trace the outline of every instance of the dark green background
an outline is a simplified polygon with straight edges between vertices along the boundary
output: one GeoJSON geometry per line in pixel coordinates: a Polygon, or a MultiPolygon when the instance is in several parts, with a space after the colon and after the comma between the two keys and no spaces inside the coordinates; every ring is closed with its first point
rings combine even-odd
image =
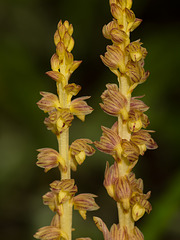
{"type": "MultiPolygon", "coordinates": [[[[56,137],[44,127],[43,122],[45,114],[37,108],[36,103],[40,98],[39,91],[56,91],[54,82],[44,74],[50,67],[49,61],[55,50],[53,38],[57,23],[61,19],[70,21],[74,27],[75,46],[73,53],[76,60],[84,60],[72,77],[70,81],[82,85],[82,90],[78,96],[87,95],[92,96],[88,103],[94,108],[94,112],[86,118],[85,124],[76,118],[71,128],[71,140],[82,137],[99,140],[101,133],[100,125],[110,127],[116,119],[107,115],[99,108],[100,96],[108,82],[116,82],[116,78],[101,62],[99,55],[104,54],[106,45],[111,43],[102,37],[101,28],[112,19],[109,9],[108,0],[58,0],[1,0],[0,5],[0,108],[1,112],[0,123],[0,187],[1,191],[0,204],[0,239],[23,239],[30,240],[38,228],[49,224],[53,215],[48,207],[43,205],[41,196],[48,191],[48,184],[60,176],[56,169],[45,174],[42,169],[36,167],[36,148],[51,147],[57,149],[56,137]]],[[[144,100],[147,105],[151,107],[148,113],[151,123],[149,128],[157,131],[152,135],[160,147],[154,151],[147,151],[144,157],[141,157],[135,169],[136,175],[143,178],[146,192],[152,190],[151,202],[154,210],[149,215],[145,215],[137,224],[144,234],[146,240],[180,240],[180,174],[179,153],[180,145],[179,137],[180,129],[179,92],[180,86],[179,82],[180,28],[179,12],[175,2],[148,0],[134,0],[133,9],[137,17],[143,19],[141,26],[132,33],[132,40],[141,39],[148,51],[145,67],[151,74],[146,83],[139,86],[132,95],[145,95],[144,100]]],[[[100,217],[106,222],[108,227],[117,222],[117,212],[115,204],[107,194],[102,184],[106,160],[112,161],[110,157],[97,151],[94,156],[86,159],[85,163],[73,174],[80,192],[91,192],[98,195],[97,202],[101,208],[97,212],[89,213],[86,222],[75,211],[73,225],[76,229],[74,237],[88,236],[95,240],[103,239],[102,235],[97,229],[92,219],[93,214],[100,217]]]]}

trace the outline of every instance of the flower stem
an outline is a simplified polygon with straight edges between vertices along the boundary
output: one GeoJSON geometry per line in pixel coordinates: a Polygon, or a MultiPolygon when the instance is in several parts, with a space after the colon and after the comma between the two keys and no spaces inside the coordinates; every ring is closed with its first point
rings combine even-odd
{"type": "MultiPolygon", "coordinates": [[[[129,210],[125,211],[123,208],[122,203],[118,202],[117,203],[118,214],[119,222],[120,226],[126,226],[129,233],[132,232],[132,231],[134,227],[134,222],[132,218],[131,209],[130,207],[129,210]]],[[[118,78],[119,84],[119,91],[126,97],[127,101],[127,112],[129,112],[130,107],[130,103],[131,95],[128,90],[129,90],[129,85],[127,77],[122,76],[118,78]]],[[[121,138],[129,141],[131,137],[131,134],[129,130],[128,131],[127,121],[123,121],[123,120],[120,114],[118,117],[118,133],[121,138]]],[[[118,163],[119,175],[121,177],[128,175],[129,171],[129,166],[128,161],[124,158],[118,163]]]]}
{"type": "MultiPolygon", "coordinates": [[[[59,135],[57,137],[59,148],[59,152],[64,160],[65,160],[66,167],[66,171],[65,171],[60,168],[59,169],[61,173],[61,180],[66,179],[71,179],[71,172],[69,156],[69,128],[68,128],[59,135]]],[[[63,203],[63,213],[61,217],[60,215],[60,229],[66,233],[67,235],[69,240],[73,239],[72,238],[72,203],[69,201],[65,201],[67,202],[63,203]]],[[[67,108],[67,95],[63,88],[63,87],[61,83],[59,83],[57,87],[58,87],[58,92],[60,103],[60,104],[63,108],[67,108]]],[[[68,83],[68,78],[67,81],[68,83]]]]}
{"type": "Polygon", "coordinates": [[[131,215],[131,208],[127,211],[129,212],[125,212],[123,208],[121,203],[117,202],[118,215],[119,219],[119,223],[121,227],[123,226],[127,227],[128,232],[131,233],[132,233],[134,226],[134,222],[131,215]]]}
{"type": "Polygon", "coordinates": [[[62,171],[59,167],[61,174],[61,180],[64,179],[70,179],[71,177],[71,173],[69,157],[69,152],[68,154],[69,148],[69,129],[66,129],[65,131],[60,134],[57,138],[58,139],[59,151],[62,154],[60,155],[64,158],[66,165],[67,169],[66,171],[62,171]]]}

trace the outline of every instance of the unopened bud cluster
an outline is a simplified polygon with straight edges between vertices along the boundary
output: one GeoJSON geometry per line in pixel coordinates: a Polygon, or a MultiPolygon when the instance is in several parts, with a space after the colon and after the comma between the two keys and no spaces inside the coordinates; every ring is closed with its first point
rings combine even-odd
{"type": "Polygon", "coordinates": [[[55,214],[50,225],[40,228],[34,236],[35,238],[43,240],[53,240],[58,239],[71,240],[72,224],[72,207],[78,211],[85,220],[86,218],[86,211],[90,211],[98,209],[98,207],[94,200],[95,195],[91,194],[82,194],[76,195],[77,189],[75,182],[71,177],[71,170],[76,170],[78,165],[82,164],[87,156],[93,155],[95,151],[91,145],[92,141],[88,139],[76,139],[69,147],[69,128],[75,115],[76,116],[83,121],[85,120],[85,115],[90,114],[93,110],[85,101],[90,96],[80,97],[72,100],[72,97],[77,95],[81,88],[81,86],[74,83],[69,83],[70,76],[80,65],[81,61],[75,61],[71,52],[74,46],[74,40],[72,37],[73,31],[73,27],[67,20],[63,23],[60,21],[54,36],[54,42],[56,46],[56,52],[51,59],[51,71],[45,73],[56,82],[57,88],[57,95],[49,92],[41,92],[42,98],[37,104],[41,110],[48,114],[44,122],[48,130],[51,130],[57,137],[59,147],[58,151],[50,148],[44,148],[38,149],[38,157],[37,166],[44,168],[45,172],[49,171],[50,169],[58,167],[61,174],[61,180],[56,180],[50,184],[50,191],[43,196],[43,203],[48,206],[55,214]]]}
{"type": "Polygon", "coordinates": [[[117,76],[118,84],[106,84],[107,88],[101,96],[102,100],[101,107],[105,113],[117,117],[118,119],[111,128],[102,127],[103,134],[99,141],[95,141],[95,146],[101,151],[112,156],[115,161],[112,166],[106,165],[104,184],[108,194],[117,202],[119,220],[119,224],[114,224],[109,231],[103,221],[97,217],[93,217],[97,226],[103,233],[104,239],[117,240],[127,240],[131,239],[144,240],[143,235],[138,228],[133,224],[142,217],[146,211],[148,214],[152,208],[148,200],[150,196],[150,192],[143,194],[143,179],[136,179],[135,175],[132,170],[138,161],[140,155],[143,155],[147,149],[156,149],[157,145],[149,133],[154,132],[146,129],[149,124],[148,116],[144,113],[150,108],[141,100],[143,96],[133,97],[131,95],[133,91],[137,86],[145,81],[149,75],[149,72],[144,70],[144,60],[147,54],[146,49],[142,47],[140,40],[130,42],[130,33],[140,24],[142,20],[136,18],[134,13],[131,9],[132,4],[132,0],[110,0],[110,7],[113,18],[111,22],[104,26],[102,30],[104,37],[112,41],[112,45],[107,46],[107,52],[101,58],[104,64],[117,76]]]}

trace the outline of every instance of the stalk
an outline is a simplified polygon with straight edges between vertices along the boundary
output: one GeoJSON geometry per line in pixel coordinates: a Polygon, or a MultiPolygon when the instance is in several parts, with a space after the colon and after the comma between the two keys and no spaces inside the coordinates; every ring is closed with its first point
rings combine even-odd
{"type": "Polygon", "coordinates": [[[104,26],[102,30],[104,37],[112,41],[112,45],[107,45],[107,52],[101,58],[103,62],[117,77],[119,85],[113,84],[106,84],[107,89],[101,96],[103,102],[100,105],[104,112],[110,115],[117,117],[117,122],[110,128],[102,127],[103,134],[99,141],[95,141],[95,146],[102,152],[112,155],[115,161],[113,165],[109,167],[109,163],[107,163],[105,173],[104,185],[109,195],[117,202],[117,206],[119,222],[117,225],[113,224],[109,232],[103,221],[99,217],[94,217],[95,222],[100,231],[102,231],[105,239],[116,239],[120,240],[129,239],[133,239],[144,240],[143,235],[134,223],[143,216],[145,212],[150,213],[152,207],[148,200],[150,196],[150,192],[143,194],[143,183],[142,179],[136,179],[132,170],[137,163],[140,155],[143,155],[147,149],[156,149],[157,145],[149,133],[152,131],[144,130],[149,124],[148,116],[143,113],[149,109],[140,99],[142,97],[132,97],[131,95],[135,87],[144,82],[150,74],[144,71],[144,60],[147,54],[146,49],[141,46],[143,44],[138,40],[130,43],[130,33],[140,24],[142,20],[136,18],[134,13],[131,9],[132,4],[132,0],[110,0],[110,6],[113,19],[111,22],[104,26]]]}
{"type": "Polygon", "coordinates": [[[60,179],[53,181],[50,185],[50,191],[43,196],[43,201],[55,214],[50,225],[40,228],[34,236],[35,238],[43,240],[53,240],[55,239],[72,240],[72,217],[73,209],[78,210],[81,216],[86,220],[86,212],[98,209],[98,205],[96,204],[94,199],[95,195],[89,193],[76,195],[77,189],[74,179],[71,179],[71,170],[76,171],[78,165],[82,164],[87,156],[92,156],[96,150],[88,144],[92,144],[92,141],[88,139],[78,139],[69,145],[69,129],[74,118],[76,116],[83,121],[85,120],[85,115],[90,114],[93,110],[84,100],[90,98],[86,96],[70,100],[73,96],[77,95],[81,88],[82,87],[73,83],[69,83],[69,79],[71,75],[80,65],[81,61],[74,61],[74,58],[71,52],[74,46],[74,40],[72,37],[73,29],[72,25],[67,20],[63,23],[60,21],[54,36],[54,40],[56,47],[56,52],[51,59],[51,67],[52,71],[48,71],[46,74],[56,81],[57,91],[57,95],[47,92],[41,92],[42,98],[38,103],[39,108],[49,115],[44,122],[48,130],[50,130],[56,135],[58,143],[58,151],[50,148],[44,148],[37,150],[39,151],[37,165],[40,167],[44,168],[45,172],[49,171],[50,169],[58,167],[60,174],[60,179]]]}
{"type": "MultiPolygon", "coordinates": [[[[121,202],[117,202],[118,216],[120,226],[123,226],[127,227],[128,232],[132,233],[132,232],[134,228],[134,221],[132,217],[131,210],[131,208],[130,208],[126,211],[124,211],[123,207],[121,202]]],[[[127,77],[123,76],[121,78],[120,76],[118,80],[119,84],[119,91],[126,97],[127,101],[127,107],[126,109],[128,113],[130,109],[130,104],[131,94],[127,91],[129,91],[129,85],[127,77]]],[[[131,134],[129,130],[127,125],[127,121],[123,121],[123,120],[120,114],[118,117],[118,135],[121,136],[122,139],[126,139],[129,141],[131,137],[131,134]]],[[[129,164],[127,160],[125,159],[121,161],[123,162],[118,163],[119,176],[122,177],[127,176],[128,174],[129,164]]]]}
{"type": "MultiPolygon", "coordinates": [[[[62,157],[65,161],[66,169],[66,171],[62,171],[61,167],[59,167],[61,178],[61,180],[66,179],[71,179],[71,169],[69,155],[69,128],[67,128],[67,129],[57,136],[59,151],[60,152],[62,157]]],[[[68,239],[72,239],[72,205],[70,201],[67,201],[62,204],[63,212],[62,216],[60,216],[60,229],[67,234],[68,239]]],[[[68,103],[67,95],[65,91],[64,92],[62,83],[58,83],[57,86],[58,91],[59,95],[59,102],[61,107],[65,109],[69,108],[68,103]]],[[[68,82],[68,77],[65,72],[66,71],[62,71],[65,69],[64,63],[63,65],[60,65],[61,72],[64,76],[66,80],[66,85],[68,82]]]]}

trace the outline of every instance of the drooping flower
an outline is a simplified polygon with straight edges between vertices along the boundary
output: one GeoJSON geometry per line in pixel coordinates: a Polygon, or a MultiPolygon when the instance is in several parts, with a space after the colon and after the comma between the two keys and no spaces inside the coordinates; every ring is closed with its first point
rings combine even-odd
{"type": "Polygon", "coordinates": [[[132,193],[132,191],[130,183],[127,176],[126,175],[122,177],[119,177],[115,182],[115,192],[116,200],[117,202],[121,202],[122,204],[123,209],[127,211],[128,209],[129,211],[130,205],[130,200],[132,193]]]}
{"type": "Polygon", "coordinates": [[[64,131],[71,126],[72,121],[74,118],[72,113],[67,109],[58,108],[58,111],[54,111],[49,113],[49,117],[47,118],[45,118],[44,123],[47,127],[48,130],[50,130],[57,135],[58,135],[64,131]]]}
{"type": "Polygon", "coordinates": [[[116,162],[110,167],[109,168],[109,164],[107,161],[106,166],[104,180],[104,182],[103,183],[109,195],[110,196],[115,199],[115,183],[117,180],[119,176],[118,170],[118,166],[116,162]]]}
{"type": "Polygon", "coordinates": [[[45,226],[47,227],[43,227],[39,229],[38,230],[36,234],[33,236],[37,239],[46,240],[56,240],[60,238],[61,234],[61,230],[58,228],[50,226],[45,226]]]}
{"type": "Polygon", "coordinates": [[[87,155],[88,156],[92,156],[95,152],[95,150],[92,146],[88,145],[94,143],[91,140],[87,139],[76,139],[70,146],[70,150],[71,160],[73,165],[71,166],[74,166],[73,170],[77,169],[76,168],[76,161],[80,166],[83,163],[87,155]]]}
{"type": "Polygon", "coordinates": [[[127,159],[129,162],[133,162],[137,161],[139,154],[139,148],[131,141],[129,141],[125,139],[121,139],[119,135],[114,131],[111,129],[104,127],[102,127],[103,133],[103,134],[101,137],[99,142],[97,141],[94,142],[95,145],[98,149],[99,150],[105,153],[112,155],[115,159],[117,161],[121,161],[122,157],[127,158],[127,159]]]}
{"type": "Polygon", "coordinates": [[[86,212],[89,211],[93,211],[98,209],[99,207],[95,202],[94,198],[97,197],[96,195],[87,193],[85,194],[80,194],[74,197],[73,200],[74,209],[79,211],[80,215],[84,218],[82,219],[86,219],[86,212]]]}
{"type": "Polygon", "coordinates": [[[114,45],[110,46],[107,46],[107,51],[104,56],[100,55],[101,59],[106,66],[113,69],[120,69],[121,74],[122,73],[125,73],[126,69],[125,63],[124,61],[125,57],[123,52],[122,51],[118,46],[114,45]]]}
{"type": "Polygon", "coordinates": [[[115,155],[122,152],[121,145],[121,139],[119,135],[112,130],[106,127],[102,126],[101,128],[103,132],[103,134],[100,139],[100,141],[95,141],[94,143],[97,148],[101,151],[111,155],[115,155]]]}
{"type": "Polygon", "coordinates": [[[144,97],[142,96],[138,96],[136,97],[132,97],[130,101],[130,109],[133,110],[138,110],[142,112],[146,112],[149,108],[144,102],[139,99],[144,97]]]}
{"type": "Polygon", "coordinates": [[[58,199],[56,194],[54,192],[50,191],[43,195],[43,201],[44,205],[50,206],[48,207],[52,210],[51,211],[55,212],[55,211],[60,215],[62,215],[63,210],[62,209],[62,205],[59,205],[58,199]]]}
{"type": "Polygon", "coordinates": [[[123,149],[122,153],[123,157],[127,158],[127,160],[131,163],[136,162],[138,160],[139,154],[140,154],[139,149],[136,144],[134,144],[131,140],[129,141],[125,139],[122,139],[122,151],[123,149]]]}
{"type": "Polygon", "coordinates": [[[50,209],[54,212],[56,212],[61,216],[63,213],[63,203],[67,202],[68,201],[74,196],[77,191],[77,186],[73,184],[75,184],[75,183],[73,179],[65,179],[60,181],[58,180],[53,181],[50,185],[50,190],[52,191],[45,193],[47,194],[43,195],[43,201],[44,205],[48,205],[50,209]]]}
{"type": "Polygon", "coordinates": [[[137,179],[135,178],[135,174],[132,172],[130,172],[128,176],[128,178],[130,182],[133,193],[133,195],[137,193],[141,193],[139,194],[143,193],[143,180],[141,178],[137,179]]]}
{"type": "Polygon", "coordinates": [[[144,66],[144,62],[145,61],[141,60],[137,62],[133,62],[132,60],[128,62],[126,66],[126,75],[128,76],[131,83],[131,84],[136,86],[136,84],[139,84],[145,82],[149,75],[149,71],[145,71],[143,67],[144,66]]]}
{"type": "Polygon", "coordinates": [[[84,96],[86,97],[80,97],[73,100],[70,105],[70,112],[75,115],[81,120],[84,121],[85,119],[85,115],[90,114],[93,110],[93,108],[88,105],[84,100],[91,98],[88,96],[84,96]]]}
{"type": "Polygon", "coordinates": [[[77,185],[76,187],[74,179],[64,179],[60,181],[56,180],[50,184],[51,190],[51,191],[57,195],[57,197],[59,204],[60,205],[72,199],[72,198],[75,194],[77,191],[77,185]]]}
{"type": "Polygon", "coordinates": [[[148,116],[143,113],[149,109],[149,108],[145,103],[138,99],[143,97],[132,97],[130,103],[130,107],[128,123],[128,127],[131,132],[136,132],[140,130],[141,128],[145,128],[149,125],[149,121],[148,116]]]}
{"type": "Polygon", "coordinates": [[[134,132],[131,137],[132,142],[133,142],[139,147],[140,153],[142,156],[146,150],[149,149],[155,149],[159,146],[157,144],[153,139],[150,134],[150,132],[154,132],[155,131],[147,130],[139,130],[138,132],[134,132]]]}
{"type": "Polygon", "coordinates": [[[104,112],[105,112],[110,115],[114,116],[118,116],[121,114],[123,119],[126,120],[128,117],[128,113],[126,109],[127,104],[127,100],[124,96],[124,95],[120,93],[117,85],[115,84],[106,84],[107,90],[105,90],[101,96],[102,100],[103,100],[103,104],[100,103],[100,105],[104,112]]]}
{"type": "Polygon", "coordinates": [[[51,148],[42,148],[37,150],[39,153],[37,157],[38,158],[37,165],[38,166],[45,169],[45,172],[49,171],[51,169],[56,167],[60,164],[61,168],[62,166],[63,171],[66,171],[66,166],[65,161],[59,153],[55,150],[51,148]]]}
{"type": "Polygon", "coordinates": [[[131,58],[134,62],[136,61],[140,61],[143,57],[143,59],[145,58],[147,54],[147,50],[145,48],[141,47],[142,43],[141,44],[140,40],[136,40],[138,41],[131,42],[126,48],[126,50],[129,54],[131,58]]]}
{"type": "Polygon", "coordinates": [[[73,119],[74,119],[73,115],[70,111],[69,109],[61,108],[63,109],[59,109],[60,114],[58,120],[57,118],[56,126],[59,133],[61,133],[65,131],[66,129],[70,127],[73,119]]]}
{"type": "Polygon", "coordinates": [[[152,209],[152,207],[150,203],[147,199],[150,197],[150,193],[148,192],[147,194],[143,194],[141,195],[135,196],[132,198],[131,199],[131,203],[133,207],[132,208],[132,216],[134,220],[135,221],[139,220],[144,214],[145,212],[150,213],[150,212],[152,209]]]}
{"type": "Polygon", "coordinates": [[[37,102],[38,107],[46,113],[46,112],[50,112],[56,109],[58,109],[58,107],[60,107],[59,101],[57,95],[53,94],[54,93],[45,92],[41,92],[39,93],[43,96],[40,101],[37,102]]]}
{"type": "Polygon", "coordinates": [[[60,218],[58,214],[56,214],[53,218],[51,222],[50,226],[46,226],[39,229],[38,230],[34,236],[36,239],[47,240],[57,240],[61,237],[66,240],[68,240],[67,234],[59,228],[60,224],[60,218]]]}
{"type": "Polygon", "coordinates": [[[149,124],[150,123],[147,115],[142,112],[138,110],[131,110],[129,111],[129,115],[128,126],[130,131],[132,132],[136,132],[140,130],[142,128],[146,128],[149,124]]]}

